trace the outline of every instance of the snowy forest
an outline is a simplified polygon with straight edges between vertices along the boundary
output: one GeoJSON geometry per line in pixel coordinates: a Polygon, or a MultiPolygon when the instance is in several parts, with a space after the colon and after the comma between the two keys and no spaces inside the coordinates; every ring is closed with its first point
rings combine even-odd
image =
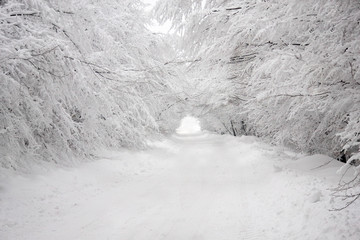
{"type": "Polygon", "coordinates": [[[164,40],[145,28],[146,16],[141,11],[142,4],[138,1],[59,1],[27,0],[25,1],[1,1],[1,9],[1,136],[1,167],[25,170],[32,161],[46,161],[62,163],[76,156],[81,157],[98,148],[105,147],[144,147],[145,138],[173,129],[171,120],[164,122],[171,116],[177,122],[176,106],[168,110],[169,105],[180,102],[181,79],[179,69],[163,64],[175,54],[164,40]]]}
{"type": "MultiPolygon", "coordinates": [[[[262,141],[259,147],[263,153],[272,151],[281,157],[299,159],[305,156],[319,156],[334,165],[330,178],[342,177],[332,184],[338,187],[331,193],[340,198],[340,204],[335,210],[345,210],[360,203],[360,168],[360,2],[356,0],[146,0],[0,0],[0,176],[1,181],[13,176],[33,173],[35,165],[47,169],[73,168],[85,162],[100,162],[103,151],[128,151],[139,154],[166,146],[174,150],[177,142],[184,148],[197,145],[172,137],[184,117],[190,115],[198,119],[202,129],[211,139],[222,136],[221,142],[243,141],[247,144],[262,141]],[[164,31],[154,31],[153,24],[164,31]]],[[[348,235],[342,238],[335,234],[335,239],[357,239],[360,235],[360,229],[347,221],[348,235]]],[[[315,238],[310,234],[292,238],[284,233],[282,238],[271,235],[268,239],[328,239],[323,231],[321,237],[315,238]]],[[[326,198],[316,190],[310,197],[316,202],[326,198]]],[[[195,238],[177,238],[175,234],[172,239],[226,239],[221,237],[195,238]]],[[[189,158],[198,158],[194,149],[184,154],[189,158]]],[[[301,164],[299,169],[309,164],[316,169],[318,160],[301,164]]],[[[353,210],[352,221],[357,222],[360,212],[353,210]]],[[[277,163],[273,166],[277,172],[285,168],[277,163]]],[[[231,166],[226,163],[223,167],[232,173],[231,166]]],[[[0,230],[0,238],[10,236],[0,230]]],[[[0,204],[3,185],[0,181],[0,204]]],[[[75,239],[97,239],[83,236],[75,239]]],[[[268,166],[254,159],[255,164],[268,166]]],[[[240,146],[235,152],[242,155],[240,146]]],[[[145,235],[132,239],[146,239],[145,235]]],[[[136,155],[147,166],[146,160],[136,155]]],[[[224,164],[215,160],[216,166],[224,164]]],[[[158,154],[161,159],[167,154],[158,154]]]]}
{"type": "Polygon", "coordinates": [[[8,168],[23,168],[32,161],[53,161],[59,163],[101,147],[144,147],[146,138],[173,131],[185,111],[199,117],[205,129],[236,135],[253,135],[269,139],[274,143],[310,153],[320,153],[344,160],[355,161],[359,160],[360,128],[360,60],[358,56],[360,51],[360,3],[356,1],[296,1],[194,1],[187,0],[159,1],[153,14],[160,23],[171,22],[174,36],[169,41],[145,28],[149,18],[142,10],[144,3],[137,1],[44,1],[40,0],[22,1],[1,1],[1,152],[1,166],[8,168]]]}
{"type": "Polygon", "coordinates": [[[198,116],[206,121],[207,126],[217,131],[238,135],[245,134],[268,138],[277,144],[282,144],[301,151],[327,154],[333,157],[341,157],[344,152],[346,159],[359,160],[360,83],[359,60],[360,46],[360,14],[358,1],[291,1],[196,1],[178,0],[160,2],[156,9],[157,19],[161,22],[171,21],[175,31],[179,33],[179,44],[184,57],[193,61],[187,67],[188,81],[195,85],[191,94],[192,105],[198,116]]]}

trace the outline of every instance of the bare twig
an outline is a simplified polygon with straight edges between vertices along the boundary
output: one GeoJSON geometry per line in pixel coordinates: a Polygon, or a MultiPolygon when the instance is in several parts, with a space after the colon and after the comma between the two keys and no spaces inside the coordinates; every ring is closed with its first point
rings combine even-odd
{"type": "MultiPolygon", "coordinates": [[[[339,181],[339,188],[340,186],[341,188],[341,183],[346,174],[352,167],[351,165],[348,165],[348,167],[344,172],[341,177],[339,181]]],[[[356,180],[354,179],[356,179],[358,175],[356,175],[352,180],[343,185],[342,186],[348,185],[350,183],[354,181],[356,180]]]]}
{"type": "Polygon", "coordinates": [[[318,169],[327,165],[333,161],[334,160],[329,160],[331,161],[326,162],[323,164],[321,164],[321,165],[311,169],[312,170],[318,169]]]}
{"type": "Polygon", "coordinates": [[[340,211],[345,209],[355,202],[356,200],[360,198],[360,194],[357,195],[350,201],[345,204],[345,206],[341,207],[342,208],[338,208],[330,209],[330,211],[340,211]]]}

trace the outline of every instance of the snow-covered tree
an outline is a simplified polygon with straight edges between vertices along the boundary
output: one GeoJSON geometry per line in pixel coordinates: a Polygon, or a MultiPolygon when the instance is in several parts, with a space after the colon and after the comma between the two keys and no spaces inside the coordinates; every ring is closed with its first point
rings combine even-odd
{"type": "MultiPolygon", "coordinates": [[[[275,143],[283,144],[308,153],[322,153],[335,157],[341,157],[351,164],[359,165],[360,123],[360,2],[355,0],[307,0],[303,1],[291,0],[206,0],[202,1],[190,0],[177,0],[171,1],[161,0],[157,5],[154,12],[160,22],[171,20],[182,44],[180,50],[186,59],[194,59],[192,63],[187,66],[189,82],[195,86],[193,106],[196,113],[203,118],[203,122],[213,125],[217,122],[221,122],[215,130],[231,133],[242,132],[253,134],[270,139],[275,143]]],[[[359,177],[351,183],[359,186],[359,177]]],[[[355,192],[352,197],[360,197],[355,192]]],[[[348,190],[348,184],[343,188],[348,190]]]]}
{"type": "Polygon", "coordinates": [[[147,21],[142,11],[142,5],[140,1],[127,0],[123,1],[71,0],[62,1],[28,0],[8,0],[0,2],[0,79],[0,135],[1,165],[6,168],[25,169],[36,160],[69,163],[74,155],[79,156],[90,155],[93,150],[103,147],[141,147],[145,145],[146,137],[159,133],[159,128],[167,130],[168,124],[160,121],[170,115],[176,119],[176,108],[166,110],[165,104],[178,101],[177,71],[165,65],[171,55],[171,48],[161,39],[146,29],[145,25],[147,21]]]}
{"type": "Polygon", "coordinates": [[[190,82],[196,83],[199,103],[197,107],[223,121],[227,126],[231,122],[244,123],[255,131],[256,135],[272,138],[275,142],[285,144],[304,151],[325,153],[334,156],[339,156],[341,150],[346,151],[352,146],[358,146],[360,129],[359,118],[360,60],[358,56],[360,44],[360,5],[358,1],[341,1],[337,0],[325,1],[297,1],[293,0],[281,1],[274,0],[270,1],[255,0],[251,1],[221,1],[209,0],[203,1],[183,0],[167,1],[159,1],[154,11],[160,21],[172,20],[174,28],[183,41],[181,50],[186,58],[196,60],[188,66],[190,82]]]}

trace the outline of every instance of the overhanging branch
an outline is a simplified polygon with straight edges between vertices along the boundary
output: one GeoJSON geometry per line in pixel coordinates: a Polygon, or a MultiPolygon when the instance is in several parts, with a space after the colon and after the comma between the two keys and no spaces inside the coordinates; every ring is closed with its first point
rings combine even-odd
{"type": "Polygon", "coordinates": [[[234,11],[242,9],[242,7],[235,7],[231,8],[219,9],[215,9],[211,11],[215,13],[222,11],[234,11]]]}
{"type": "Polygon", "coordinates": [[[312,94],[299,94],[301,93],[297,94],[279,94],[271,96],[269,96],[265,98],[264,99],[280,97],[313,97],[327,95],[331,93],[329,92],[322,92],[324,93],[312,94]]]}
{"type": "Polygon", "coordinates": [[[164,65],[173,64],[179,64],[192,63],[197,62],[202,60],[201,58],[197,58],[199,59],[191,60],[175,61],[171,61],[164,63],[164,65]]]}

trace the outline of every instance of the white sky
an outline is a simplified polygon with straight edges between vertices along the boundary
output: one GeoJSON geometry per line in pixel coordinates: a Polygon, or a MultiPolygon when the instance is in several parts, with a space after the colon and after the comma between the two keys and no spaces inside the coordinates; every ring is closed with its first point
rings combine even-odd
{"type": "MultiPolygon", "coordinates": [[[[155,33],[163,33],[165,34],[169,32],[171,26],[170,22],[168,22],[163,25],[159,25],[157,21],[153,20],[151,24],[148,27],[149,30],[155,33]]],[[[159,0],[141,0],[145,3],[150,5],[147,8],[146,6],[146,11],[150,11],[152,7],[154,7],[156,3],[159,0]]]]}

